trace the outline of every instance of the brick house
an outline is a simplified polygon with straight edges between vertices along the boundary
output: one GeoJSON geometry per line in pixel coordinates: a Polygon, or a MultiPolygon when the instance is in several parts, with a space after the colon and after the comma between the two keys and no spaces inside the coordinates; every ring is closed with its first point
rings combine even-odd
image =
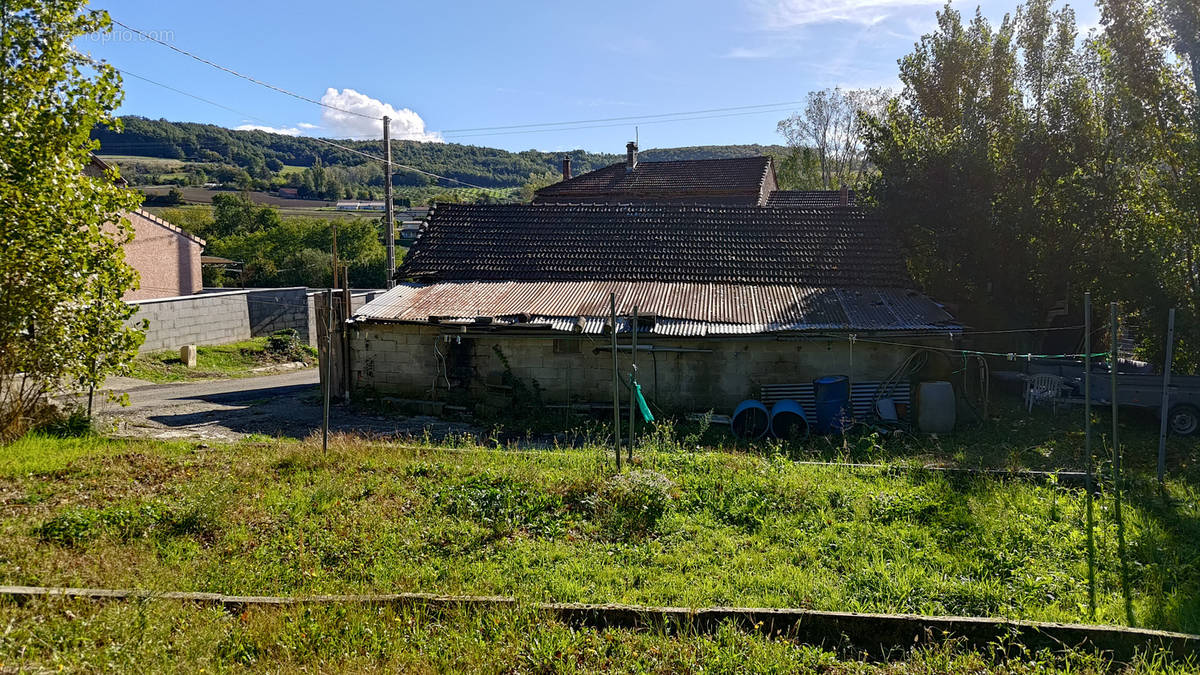
{"type": "MultiPolygon", "coordinates": [[[[915,288],[886,224],[855,207],[794,208],[704,203],[710,196],[731,197],[730,189],[719,195],[701,195],[699,203],[599,203],[508,205],[437,205],[396,275],[403,283],[360,309],[352,319],[350,333],[350,383],[353,388],[414,398],[465,396],[478,400],[496,388],[505,367],[524,381],[537,383],[547,404],[612,401],[610,293],[616,293],[620,372],[630,372],[630,330],[638,331],[640,379],[647,397],[663,409],[728,412],[740,400],[759,397],[764,386],[802,384],[827,374],[848,374],[857,381],[884,381],[901,367],[915,349],[875,340],[912,345],[945,340],[961,330],[947,311],[915,288]],[[638,307],[637,327],[627,318],[638,307]]],[[[752,199],[754,187],[748,183],[736,190],[742,199],[752,199]]],[[[768,162],[756,165],[762,174],[771,172],[768,162]]]]}
{"type": "MultiPolygon", "coordinates": [[[[124,300],[142,300],[191,295],[202,291],[201,257],[205,241],[142,209],[122,214],[132,226],[133,238],[123,246],[126,262],[138,272],[140,283],[137,289],[126,292],[124,300]]],[[[110,175],[112,168],[93,154],[89,164],[84,170],[85,175],[98,178],[110,175]]],[[[123,186],[128,183],[118,177],[117,184],[123,186]]]]}
{"type": "Polygon", "coordinates": [[[138,272],[140,279],[139,288],[126,292],[124,300],[142,300],[191,295],[202,291],[201,257],[205,241],[142,209],[123,214],[133,227],[133,239],[124,245],[125,260],[138,272]]]}

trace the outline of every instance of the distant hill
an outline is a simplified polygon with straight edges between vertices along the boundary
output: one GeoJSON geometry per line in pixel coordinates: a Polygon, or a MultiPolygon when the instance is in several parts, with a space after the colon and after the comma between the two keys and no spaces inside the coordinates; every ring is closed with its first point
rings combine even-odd
{"type": "MultiPolygon", "coordinates": [[[[237,167],[260,186],[296,184],[294,167],[309,167],[318,161],[325,167],[340,167],[336,177],[350,190],[382,185],[382,171],[365,157],[306,138],[258,131],[239,131],[208,124],[187,123],[128,116],[122,118],[124,129],[120,134],[99,126],[92,134],[100,143],[100,154],[164,158],[181,161],[207,169],[208,181],[216,168],[237,167]]],[[[515,153],[499,149],[453,143],[395,142],[392,161],[488,188],[518,188],[535,175],[561,171],[561,157],[569,155],[576,175],[623,160],[624,154],[594,153],[577,150],[564,153],[530,150],[515,153]]],[[[736,157],[785,153],[783,146],[727,145],[643,150],[640,159],[651,161],[736,157]]],[[[423,174],[398,169],[396,185],[427,186],[437,183],[423,174]]],[[[337,140],[339,144],[374,155],[381,154],[381,142],[337,140]]]]}

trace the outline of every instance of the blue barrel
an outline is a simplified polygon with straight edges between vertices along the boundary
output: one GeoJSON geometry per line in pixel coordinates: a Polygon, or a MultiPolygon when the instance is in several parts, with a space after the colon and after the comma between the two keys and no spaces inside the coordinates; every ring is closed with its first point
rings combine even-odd
{"type": "Polygon", "coordinates": [[[734,435],[742,439],[756,439],[762,437],[767,431],[770,425],[770,418],[767,407],[757,400],[745,400],[737,405],[731,418],[731,425],[734,435]]]}
{"type": "Polygon", "coordinates": [[[840,431],[843,427],[843,422],[850,417],[850,394],[849,381],[846,376],[834,375],[819,378],[813,381],[814,390],[817,433],[828,433],[832,431],[840,431]]]}
{"type": "Polygon", "coordinates": [[[777,402],[771,407],[770,416],[770,424],[772,435],[782,440],[797,440],[805,438],[809,435],[809,422],[801,406],[797,401],[790,399],[784,399],[777,402]]]}

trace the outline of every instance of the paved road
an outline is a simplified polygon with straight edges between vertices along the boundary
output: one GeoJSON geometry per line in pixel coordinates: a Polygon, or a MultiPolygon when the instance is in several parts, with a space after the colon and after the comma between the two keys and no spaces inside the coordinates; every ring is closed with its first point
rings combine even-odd
{"type": "MultiPolygon", "coordinates": [[[[97,397],[97,409],[100,419],[113,425],[117,436],[222,440],[236,440],[251,434],[303,438],[320,431],[322,412],[318,374],[315,368],[251,378],[131,386],[123,391],[129,398],[129,406],[120,406],[97,397]]],[[[427,417],[398,417],[361,414],[350,406],[334,405],[331,412],[331,430],[383,437],[421,436],[426,430],[435,437],[474,431],[469,425],[450,423],[427,417]]]]}
{"type": "Polygon", "coordinates": [[[209,380],[159,384],[139,385],[123,390],[128,394],[130,403],[124,410],[129,412],[175,405],[188,401],[205,400],[229,403],[286,395],[293,395],[309,390],[314,395],[319,395],[319,375],[316,369],[310,368],[273,375],[225,380],[209,380]]]}

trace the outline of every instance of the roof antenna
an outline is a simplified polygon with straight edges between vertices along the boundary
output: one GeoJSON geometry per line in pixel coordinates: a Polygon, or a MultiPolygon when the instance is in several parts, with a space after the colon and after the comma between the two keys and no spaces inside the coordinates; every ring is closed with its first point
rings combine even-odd
{"type": "Polygon", "coordinates": [[[638,144],[640,148],[639,127],[635,125],[635,144],[638,144]]]}

